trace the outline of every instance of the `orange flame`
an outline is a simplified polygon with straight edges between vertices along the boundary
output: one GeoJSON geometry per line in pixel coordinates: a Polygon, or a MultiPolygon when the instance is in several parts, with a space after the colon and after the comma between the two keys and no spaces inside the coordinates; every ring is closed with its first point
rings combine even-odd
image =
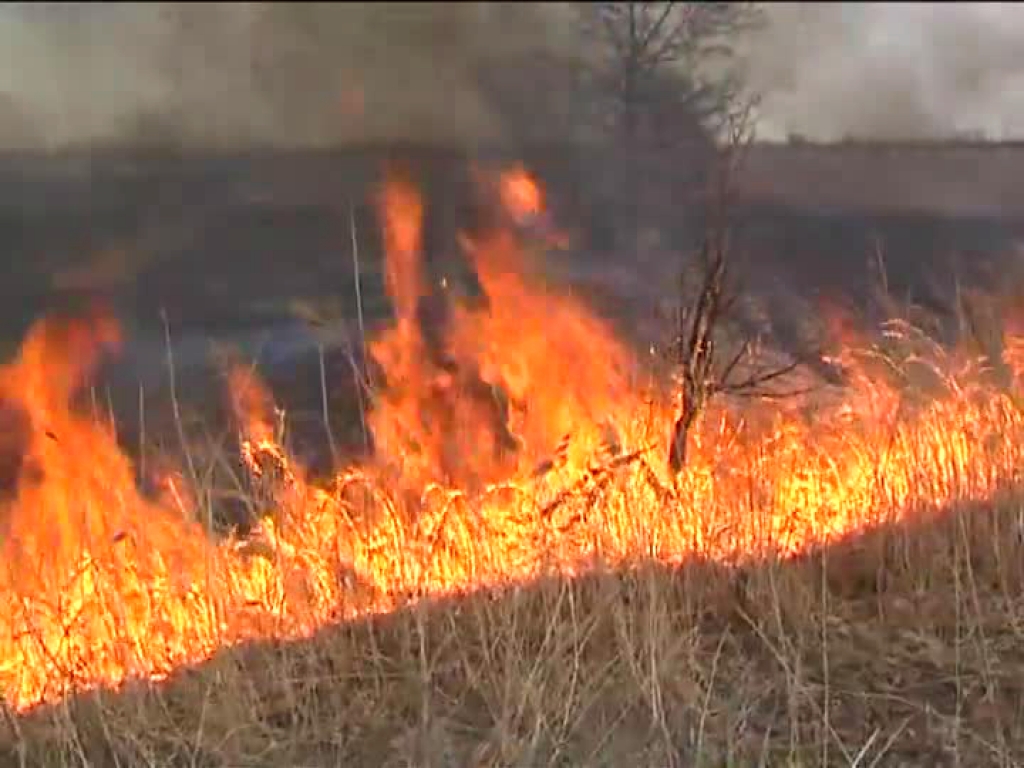
{"type": "Polygon", "coordinates": [[[384,186],[382,194],[383,227],[386,253],[388,257],[386,267],[386,287],[393,300],[399,326],[405,326],[414,322],[418,301],[423,292],[423,278],[419,259],[423,210],[420,198],[415,189],[405,181],[391,176],[384,186]]]}
{"type": "MultiPolygon", "coordinates": [[[[533,465],[557,449],[560,441],[571,433],[614,418],[629,398],[625,374],[631,364],[627,353],[605,325],[588,314],[581,305],[531,284],[517,270],[523,251],[509,232],[496,232],[480,243],[463,240],[489,302],[484,310],[456,304],[442,335],[444,361],[430,360],[422,334],[413,324],[411,281],[419,285],[418,221],[422,208],[407,186],[389,187],[383,197],[383,219],[387,236],[387,273],[394,276],[388,283],[399,320],[396,329],[374,342],[370,350],[385,371],[390,385],[372,418],[372,429],[387,454],[400,459],[419,484],[427,480],[464,485],[498,478],[533,465]]],[[[542,196],[532,180],[518,170],[500,180],[513,213],[539,212],[542,196]]]]}
{"type": "MultiPolygon", "coordinates": [[[[465,243],[488,300],[484,307],[454,304],[441,331],[428,342],[417,305],[426,299],[420,252],[421,202],[413,187],[392,178],[380,198],[387,250],[387,286],[396,308],[396,325],[373,340],[370,351],[386,373],[370,419],[379,461],[339,471],[331,489],[312,488],[277,441],[273,400],[251,373],[236,368],[229,379],[252,473],[271,458],[278,466],[270,508],[247,539],[213,540],[188,517],[199,517],[192,494],[170,484],[167,504],[145,498],[136,488],[134,469],[106,428],[74,410],[74,396],[103,346],[117,340],[116,326],[103,317],[67,326],[46,319],[31,330],[17,359],[0,370],[0,511],[4,525],[0,570],[0,695],[19,711],[83,687],[120,683],[129,678],[159,679],[179,665],[205,658],[219,648],[258,636],[301,636],[324,624],[362,613],[394,609],[409,593],[436,594],[529,578],[552,568],[573,574],[597,557],[608,563],[653,556],[671,562],[696,552],[728,562],[770,551],[790,554],[890,516],[914,514],[962,499],[986,499],[1015,479],[1024,456],[1024,420],[1013,393],[993,388],[968,354],[933,356],[943,389],[929,399],[911,399],[852,349],[843,350],[853,385],[831,401],[791,403],[772,410],[717,406],[697,425],[688,471],[676,480],[663,473],[671,404],[646,394],[631,380],[632,356],[586,308],[523,273],[518,237],[502,230],[465,243]]],[[[1021,345],[1011,334],[1004,345],[1020,386],[1021,345]]]]}
{"type": "Polygon", "coordinates": [[[544,211],[543,192],[538,185],[522,167],[517,167],[501,174],[498,185],[501,202],[507,212],[518,220],[523,220],[540,215],[544,211]]]}

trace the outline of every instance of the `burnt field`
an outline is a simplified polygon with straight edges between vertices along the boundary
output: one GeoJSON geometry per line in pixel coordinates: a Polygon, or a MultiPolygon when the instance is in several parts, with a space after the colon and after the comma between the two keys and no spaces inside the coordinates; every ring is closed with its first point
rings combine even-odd
{"type": "MultiPolygon", "coordinates": [[[[570,236],[568,247],[549,253],[541,264],[548,277],[576,293],[646,349],[664,330],[657,308],[674,297],[677,273],[700,233],[701,203],[693,191],[694,168],[670,169],[655,161],[645,172],[644,234],[635,253],[617,247],[616,169],[605,153],[540,146],[490,152],[412,145],[376,145],[317,152],[161,153],[106,150],[45,156],[0,156],[0,235],[8,265],[0,290],[0,338],[10,352],[33,320],[52,311],[74,311],[96,298],[112,306],[129,333],[126,348],[111,370],[115,391],[134,392],[140,381],[161,402],[167,383],[164,317],[171,333],[182,399],[209,407],[210,343],[222,342],[257,360],[293,414],[320,402],[322,383],[316,344],[324,345],[332,400],[340,408],[353,399],[350,357],[357,352],[357,294],[367,329],[391,318],[382,271],[382,248],[374,195],[387,167],[400,167],[415,179],[425,198],[425,258],[431,280],[464,286],[469,279],[456,241],[459,230],[486,227],[490,212],[476,190],[474,170],[521,161],[544,187],[551,221],[570,236]]],[[[800,146],[755,146],[741,179],[743,202],[733,215],[737,233],[736,270],[749,292],[747,327],[769,332],[788,352],[812,354],[805,341],[823,303],[868,311],[880,281],[895,298],[950,315],[958,289],[1004,287],[1013,279],[1024,211],[1007,170],[1024,161],[1024,148],[1008,145],[987,147],[800,146]]],[[[136,417],[125,414],[131,432],[136,417]]]]}
{"type": "MultiPolygon", "coordinates": [[[[604,153],[551,147],[485,153],[421,146],[388,145],[319,152],[179,153],[103,152],[40,156],[0,156],[0,235],[9,267],[2,288],[3,336],[18,336],[30,318],[89,294],[109,298],[129,319],[149,327],[163,307],[177,327],[213,332],[280,320],[271,307],[287,299],[332,296],[349,305],[353,296],[353,242],[358,248],[372,314],[375,310],[381,251],[372,195],[387,165],[400,164],[421,184],[428,207],[425,236],[428,258],[449,270],[457,252],[456,231],[479,224],[486,213],[476,201],[471,166],[522,161],[546,188],[552,219],[572,236],[569,249],[552,258],[553,267],[600,281],[601,270],[636,272],[638,281],[659,279],[661,266],[693,245],[701,217],[700,204],[685,177],[693,171],[653,165],[643,171],[649,187],[644,224],[661,235],[657,244],[642,238],[638,253],[615,253],[617,214],[615,167],[604,153]]],[[[762,270],[801,292],[863,293],[867,262],[883,255],[893,291],[924,295],[947,277],[975,284],[1013,252],[1024,223],[1024,191],[1010,177],[1016,164],[1024,165],[1024,147],[877,147],[760,145],[753,149],[742,178],[743,204],[733,217],[740,237],[738,255],[755,285],[762,270]]]]}

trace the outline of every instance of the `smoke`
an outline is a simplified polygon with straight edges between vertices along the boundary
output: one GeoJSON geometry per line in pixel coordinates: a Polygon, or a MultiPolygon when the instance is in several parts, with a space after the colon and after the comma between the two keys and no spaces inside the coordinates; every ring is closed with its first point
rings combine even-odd
{"type": "Polygon", "coordinates": [[[763,95],[761,134],[781,138],[792,132],[823,141],[847,137],[895,139],[938,138],[977,133],[993,139],[1024,138],[1024,11],[1013,3],[872,3],[802,4],[765,4],[769,24],[749,41],[747,68],[751,86],[763,95]]]}
{"type": "MultiPolygon", "coordinates": [[[[146,4],[10,3],[0,5],[0,146],[52,147],[110,142],[304,145],[363,139],[435,139],[471,142],[499,137],[510,131],[510,109],[499,110],[481,87],[480,71],[510,62],[504,81],[524,90],[511,111],[533,127],[552,124],[560,94],[536,72],[514,69],[537,64],[546,52],[572,58],[588,51],[568,3],[475,3],[160,3],[146,4]]],[[[978,132],[994,139],[1024,135],[1024,14],[1013,4],[813,4],[773,3],[764,5],[768,24],[740,45],[750,86],[763,95],[761,136],[783,138],[790,132],[821,140],[844,138],[924,138],[978,132]]]]}
{"type": "Polygon", "coordinates": [[[565,47],[567,25],[549,24],[565,7],[506,3],[214,3],[96,4],[74,3],[25,3],[0,6],[0,92],[0,144],[50,147],[111,141],[305,145],[363,138],[479,140],[502,129],[474,79],[482,61],[498,62],[503,56],[565,47]]]}

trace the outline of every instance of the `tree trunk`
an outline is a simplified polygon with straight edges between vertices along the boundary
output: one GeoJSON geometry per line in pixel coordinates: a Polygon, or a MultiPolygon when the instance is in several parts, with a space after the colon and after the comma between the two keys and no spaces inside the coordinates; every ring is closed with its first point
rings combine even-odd
{"type": "Polygon", "coordinates": [[[685,465],[687,460],[688,442],[690,430],[697,414],[696,409],[688,405],[684,402],[682,412],[675,422],[673,427],[672,438],[670,444],[668,462],[670,470],[675,474],[679,473],[685,465]]]}

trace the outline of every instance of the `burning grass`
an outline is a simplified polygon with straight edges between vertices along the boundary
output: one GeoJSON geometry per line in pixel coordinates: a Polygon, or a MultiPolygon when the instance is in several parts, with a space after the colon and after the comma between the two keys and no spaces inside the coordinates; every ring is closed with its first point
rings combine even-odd
{"type": "MultiPolygon", "coordinates": [[[[26,764],[637,764],[876,764],[911,761],[1015,764],[1021,758],[1018,632],[1022,557],[1018,493],[1024,420],[1016,399],[1024,369],[1024,345],[1007,330],[999,358],[1005,377],[992,376],[992,355],[943,351],[896,323],[878,344],[841,340],[849,384],[828,397],[717,407],[703,414],[684,474],[670,478],[662,465],[674,403],[637,383],[630,354],[601,321],[532,277],[518,238],[503,229],[465,242],[488,301],[482,306],[457,304],[436,328],[421,313],[427,286],[419,261],[419,204],[414,187],[395,181],[381,196],[396,324],[369,344],[382,373],[369,419],[375,459],[339,471],[327,487],[313,486],[276,439],[273,399],[253,376],[238,368],[230,378],[248,480],[263,507],[258,526],[244,537],[210,538],[203,529],[205,489],[166,479],[160,498],[145,497],[108,428],[69,406],[97,344],[116,340],[115,328],[102,319],[75,326],[41,322],[0,376],[0,410],[16,425],[3,445],[13,462],[6,487],[0,598],[0,691],[7,706],[7,755],[26,764]]],[[[510,216],[536,215],[542,203],[519,179],[504,193],[510,216]]]]}

